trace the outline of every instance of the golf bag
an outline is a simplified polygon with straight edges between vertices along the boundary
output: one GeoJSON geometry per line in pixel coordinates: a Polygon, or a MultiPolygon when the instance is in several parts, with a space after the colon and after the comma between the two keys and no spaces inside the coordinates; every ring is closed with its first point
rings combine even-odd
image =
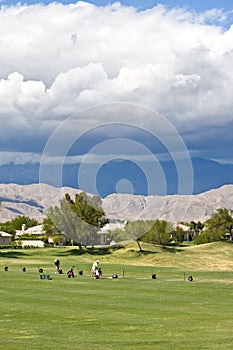
{"type": "Polygon", "coordinates": [[[93,276],[95,280],[96,279],[100,279],[102,276],[102,272],[101,268],[100,268],[96,269],[96,270],[93,276]]]}
{"type": "Polygon", "coordinates": [[[74,267],[76,266],[72,266],[71,268],[67,273],[68,278],[74,278],[74,267]]]}

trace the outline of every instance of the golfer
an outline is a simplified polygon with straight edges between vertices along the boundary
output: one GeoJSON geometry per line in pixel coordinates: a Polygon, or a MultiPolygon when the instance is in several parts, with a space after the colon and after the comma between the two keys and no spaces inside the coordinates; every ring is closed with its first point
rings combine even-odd
{"type": "Polygon", "coordinates": [[[56,260],[55,258],[54,263],[56,267],[56,273],[59,273],[60,266],[60,262],[57,258],[56,260]]]}
{"type": "Polygon", "coordinates": [[[94,276],[98,275],[99,265],[99,260],[98,260],[94,262],[91,269],[92,277],[96,277],[94,276]]]}

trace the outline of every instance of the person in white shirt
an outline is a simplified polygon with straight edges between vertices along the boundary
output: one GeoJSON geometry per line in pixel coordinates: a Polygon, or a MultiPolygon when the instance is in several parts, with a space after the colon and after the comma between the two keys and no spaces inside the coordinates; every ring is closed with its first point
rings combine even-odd
{"type": "Polygon", "coordinates": [[[92,277],[100,276],[99,275],[99,262],[98,260],[94,262],[92,266],[91,273],[92,271],[92,277]]]}

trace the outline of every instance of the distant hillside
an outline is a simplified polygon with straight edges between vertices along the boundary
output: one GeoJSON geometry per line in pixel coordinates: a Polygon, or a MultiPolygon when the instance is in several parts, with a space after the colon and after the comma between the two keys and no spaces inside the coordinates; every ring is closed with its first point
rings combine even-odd
{"type": "Polygon", "coordinates": [[[204,221],[218,208],[222,208],[224,207],[229,209],[233,208],[233,185],[226,185],[218,189],[214,189],[197,195],[179,195],[157,196],[139,196],[122,194],[113,194],[106,197],[103,206],[109,218],[128,219],[128,220],[143,219],[141,220],[159,218],[174,222],[181,221],[198,221],[196,220],[204,221]]]}
{"type": "MultiPolygon", "coordinates": [[[[148,185],[147,179],[142,169],[132,162],[125,160],[112,160],[103,165],[98,172],[96,179],[96,186],[99,195],[103,198],[110,194],[117,192],[116,187],[117,183],[123,179],[127,179],[132,185],[134,190],[133,193],[139,195],[148,195],[148,185]]],[[[194,177],[193,190],[193,194],[198,194],[214,188],[218,188],[226,184],[233,184],[233,164],[221,164],[215,161],[198,158],[193,158],[192,161],[194,177]]],[[[11,163],[0,166],[0,183],[5,184],[15,183],[21,185],[27,185],[39,183],[40,163],[34,163],[18,164],[11,163]]],[[[162,161],[160,163],[166,182],[166,193],[171,195],[178,193],[178,179],[176,167],[173,161],[162,161]]],[[[62,171],[62,185],[70,187],[79,188],[77,177],[80,165],[81,164],[64,164],[62,171]]],[[[54,174],[56,171],[56,165],[47,165],[48,173],[52,175],[43,182],[56,187],[60,186],[59,179],[54,174]]],[[[153,188],[155,192],[149,194],[158,195],[162,195],[160,185],[156,185],[156,176],[153,188]]],[[[86,172],[93,173],[93,168],[92,163],[86,166],[86,172]]],[[[88,191],[87,187],[85,190],[88,191]]]]}
{"type": "MultiPolygon", "coordinates": [[[[225,185],[220,188],[211,190],[197,195],[184,195],[150,196],[119,194],[112,194],[103,199],[103,207],[108,217],[112,219],[132,220],[143,219],[152,219],[159,218],[175,222],[180,221],[205,220],[218,208],[224,207],[229,209],[233,209],[233,185],[225,185]]],[[[1,221],[7,221],[19,215],[24,215],[36,219],[41,222],[45,216],[46,210],[49,206],[53,206],[59,203],[59,200],[64,197],[64,193],[68,193],[73,197],[79,190],[68,187],[58,188],[44,184],[21,185],[13,184],[0,184],[1,216],[1,221]]]]}

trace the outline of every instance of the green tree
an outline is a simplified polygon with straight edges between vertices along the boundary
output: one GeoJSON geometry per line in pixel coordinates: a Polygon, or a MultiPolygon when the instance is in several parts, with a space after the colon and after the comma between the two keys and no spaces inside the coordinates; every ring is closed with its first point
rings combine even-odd
{"type": "Polygon", "coordinates": [[[51,218],[47,215],[46,214],[46,218],[43,221],[43,231],[44,231],[46,236],[49,237],[57,235],[61,233],[58,229],[54,224],[51,218]]]}
{"type": "Polygon", "coordinates": [[[38,224],[38,221],[35,219],[25,216],[18,216],[7,222],[1,223],[0,226],[0,230],[7,232],[13,235],[14,236],[16,232],[16,230],[21,230],[22,228],[23,223],[27,229],[28,228],[39,225],[38,224]]]}
{"type": "Polygon", "coordinates": [[[45,234],[46,241],[48,242],[48,238],[52,237],[51,238],[53,239],[53,243],[55,244],[59,244],[64,241],[64,236],[61,232],[54,224],[50,217],[47,215],[43,222],[43,231],[45,234]]]}
{"type": "Polygon", "coordinates": [[[229,210],[225,208],[221,208],[217,209],[217,212],[213,213],[210,218],[205,223],[205,224],[207,227],[207,229],[216,230],[221,230],[223,234],[227,233],[228,232],[232,233],[233,223],[233,219],[232,214],[233,216],[233,210],[229,210]]]}
{"type": "Polygon", "coordinates": [[[130,222],[128,222],[125,226],[122,238],[126,240],[134,240],[137,242],[139,250],[142,251],[141,243],[143,235],[148,231],[150,227],[150,223],[149,221],[137,220],[136,221],[130,222]]]}
{"type": "Polygon", "coordinates": [[[8,222],[1,223],[0,226],[0,230],[8,233],[13,235],[14,236],[16,232],[16,230],[13,225],[11,221],[6,221],[8,222]]]}
{"type": "Polygon", "coordinates": [[[209,231],[203,231],[199,236],[195,237],[194,242],[196,244],[203,244],[212,242],[217,241],[221,239],[221,233],[219,236],[219,233],[215,232],[215,234],[213,234],[209,231]]]}
{"type": "Polygon", "coordinates": [[[172,237],[172,240],[178,245],[184,241],[185,235],[186,233],[181,227],[177,226],[174,230],[173,229],[171,233],[172,237]]]}
{"type": "Polygon", "coordinates": [[[194,238],[198,236],[199,236],[200,233],[204,227],[204,224],[199,221],[195,222],[196,221],[191,221],[189,225],[190,227],[190,232],[194,238]]]}
{"type": "Polygon", "coordinates": [[[89,196],[84,192],[75,195],[75,200],[72,200],[69,194],[65,194],[65,200],[69,203],[71,208],[76,215],[87,224],[100,228],[104,226],[105,224],[109,222],[102,207],[102,201],[100,197],[98,196],[89,196]]]}
{"type": "Polygon", "coordinates": [[[156,219],[150,229],[143,237],[143,241],[145,241],[149,243],[161,245],[165,247],[167,245],[171,242],[171,239],[173,228],[171,223],[166,221],[167,220],[162,220],[156,219]]]}
{"type": "Polygon", "coordinates": [[[30,218],[26,216],[17,216],[17,217],[11,220],[11,222],[13,226],[16,230],[18,230],[22,229],[22,225],[24,224],[26,229],[33,227],[38,225],[38,221],[36,219],[30,218]]]}
{"type": "Polygon", "coordinates": [[[205,227],[205,230],[195,239],[195,243],[199,244],[204,243],[206,243],[216,241],[223,239],[226,233],[229,233],[232,240],[233,232],[233,216],[232,218],[233,211],[225,208],[220,208],[215,212],[214,212],[208,220],[204,223],[205,227]]]}
{"type": "MultiPolygon", "coordinates": [[[[82,244],[93,244],[97,231],[106,224],[108,220],[102,208],[102,203],[101,199],[97,196],[90,197],[84,192],[80,192],[82,193],[76,195],[74,201],[67,193],[64,198],[60,200],[60,206],[50,207],[47,212],[47,219],[51,221],[54,227],[70,240],[76,241],[82,251],[82,244]]],[[[47,220],[47,224],[49,223],[47,220]]]]}
{"type": "Polygon", "coordinates": [[[108,230],[108,234],[109,234],[110,241],[120,242],[120,241],[124,240],[124,231],[125,233],[124,229],[120,228],[116,228],[114,229],[108,230]]]}

